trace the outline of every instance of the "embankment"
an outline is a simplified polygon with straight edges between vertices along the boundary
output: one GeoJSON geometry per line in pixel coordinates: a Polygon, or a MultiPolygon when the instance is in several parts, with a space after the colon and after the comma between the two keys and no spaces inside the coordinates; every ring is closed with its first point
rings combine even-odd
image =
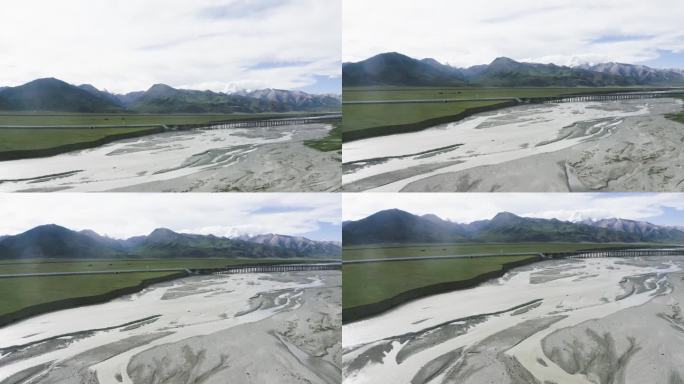
{"type": "Polygon", "coordinates": [[[0,315],[0,328],[13,323],[19,321],[32,317],[60,310],[83,306],[103,303],[125,295],[136,293],[154,284],[170,281],[189,276],[185,271],[173,274],[144,280],[137,285],[113,290],[102,294],[90,296],[71,298],[49,302],[33,305],[11,313],[0,315]]]}
{"type": "Polygon", "coordinates": [[[457,290],[473,288],[489,280],[501,277],[511,269],[531,264],[542,260],[542,257],[531,257],[526,259],[502,264],[501,270],[488,272],[469,279],[457,281],[440,283],[417,288],[406,291],[387,299],[378,302],[342,309],[343,323],[354,322],[378,315],[395,307],[420,298],[457,290]]]}
{"type": "Polygon", "coordinates": [[[484,106],[471,108],[454,115],[444,116],[429,119],[414,123],[403,124],[382,126],[368,128],[355,131],[343,132],[342,137],[344,142],[349,142],[373,137],[404,133],[415,132],[436,126],[436,125],[445,124],[462,120],[475,114],[497,110],[508,107],[519,105],[520,103],[516,101],[509,101],[488,106],[484,106]]]}
{"type": "Polygon", "coordinates": [[[13,150],[0,152],[0,161],[17,160],[21,159],[49,157],[73,151],[93,148],[120,140],[145,136],[153,134],[161,133],[165,131],[164,127],[160,126],[159,127],[146,129],[138,131],[110,135],[96,140],[83,142],[74,143],[47,148],[24,150],[13,150]]]}

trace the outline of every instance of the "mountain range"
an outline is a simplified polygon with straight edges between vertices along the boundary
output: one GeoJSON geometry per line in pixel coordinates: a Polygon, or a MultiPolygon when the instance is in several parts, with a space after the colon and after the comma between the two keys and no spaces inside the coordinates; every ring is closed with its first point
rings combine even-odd
{"type": "Polygon", "coordinates": [[[85,84],[76,86],[54,78],[43,78],[19,86],[0,88],[0,110],[9,111],[40,111],[94,113],[130,112],[149,113],[248,113],[305,111],[310,112],[339,111],[341,102],[339,95],[316,95],[298,91],[270,89],[251,91],[241,91],[233,93],[179,89],[163,84],[156,84],[145,91],[139,91],[122,94],[116,94],[101,90],[89,84],[85,84]]]}
{"type": "Polygon", "coordinates": [[[219,237],[212,235],[203,235],[179,233],[163,228],[156,229],[146,236],[139,236],[126,239],[115,239],[100,235],[92,230],[74,231],[58,225],[51,224],[36,227],[18,235],[0,237],[0,259],[45,258],[93,259],[104,258],[208,258],[212,257],[229,258],[243,257],[250,258],[339,258],[341,254],[341,246],[333,242],[321,242],[303,238],[293,238],[297,241],[262,241],[262,239],[287,239],[292,237],[281,235],[266,235],[249,239],[219,237]]]}
{"type": "Polygon", "coordinates": [[[581,222],[572,222],[555,219],[530,218],[518,216],[508,212],[500,212],[491,219],[476,221],[466,224],[452,222],[431,214],[419,216],[397,209],[391,209],[378,212],[361,220],[343,222],[343,241],[345,245],[394,243],[448,243],[471,242],[593,242],[601,243],[608,242],[653,242],[684,243],[684,231],[673,227],[659,226],[651,223],[621,219],[590,220],[581,222]]]}
{"type": "Polygon", "coordinates": [[[454,67],[431,58],[419,60],[396,52],[380,54],[359,62],[343,64],[343,86],[376,86],[380,85],[391,86],[561,86],[565,87],[586,86],[667,86],[684,85],[684,70],[676,69],[656,69],[645,66],[619,63],[607,63],[592,65],[583,65],[572,67],[547,64],[520,62],[504,57],[497,58],[490,63],[463,68],[454,67]]]}

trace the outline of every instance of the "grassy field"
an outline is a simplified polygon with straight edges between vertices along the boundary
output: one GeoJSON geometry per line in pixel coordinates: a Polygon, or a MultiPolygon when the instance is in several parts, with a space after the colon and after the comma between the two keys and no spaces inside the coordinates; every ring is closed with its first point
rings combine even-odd
{"type": "Polygon", "coordinates": [[[325,152],[336,151],[340,151],[342,148],[342,133],[339,124],[335,123],[333,128],[326,137],[318,140],[307,140],[304,144],[312,148],[325,152]]]}
{"type": "Polygon", "coordinates": [[[106,293],[117,289],[139,285],[142,280],[168,275],[172,273],[132,273],[117,275],[33,277],[0,279],[0,315],[14,312],[29,306],[70,298],[90,296],[106,293]]]}
{"type": "MultiPolygon", "coordinates": [[[[137,273],[88,275],[0,278],[0,315],[10,313],[29,306],[70,298],[92,296],[109,292],[113,290],[137,285],[144,280],[173,274],[175,272],[135,272],[137,273]]],[[[49,272],[78,272],[115,270],[192,268],[217,268],[229,265],[283,262],[283,259],[165,259],[121,260],[48,260],[30,259],[26,260],[0,260],[0,274],[44,273],[49,272]]],[[[307,259],[287,259],[288,263],[312,261],[307,259]]]]}
{"type": "Polygon", "coordinates": [[[571,251],[583,249],[608,248],[631,247],[637,246],[642,247],[654,246],[653,244],[601,243],[517,243],[513,244],[503,243],[464,243],[462,244],[408,244],[391,246],[386,244],[381,245],[345,246],[343,250],[343,260],[355,260],[377,258],[391,258],[404,257],[479,254],[494,254],[499,253],[503,255],[513,253],[521,253],[556,252],[571,251]]]}
{"type": "MultiPolygon", "coordinates": [[[[464,101],[466,102],[437,103],[350,105],[343,105],[344,122],[343,127],[343,133],[347,133],[366,130],[399,125],[419,125],[427,120],[454,116],[477,107],[486,107],[503,103],[498,101],[464,101]]],[[[404,100],[472,98],[477,99],[499,97],[541,97],[583,93],[603,93],[624,90],[620,88],[538,88],[530,87],[508,88],[436,88],[414,87],[400,88],[358,87],[346,87],[343,91],[343,98],[344,102],[355,101],[382,100],[404,100]]],[[[392,134],[392,129],[388,129],[381,134],[392,134]]]]}
{"type": "Polygon", "coordinates": [[[28,129],[16,128],[14,129],[0,129],[0,153],[8,151],[44,149],[52,148],[70,144],[95,142],[95,141],[115,135],[139,132],[151,131],[151,128],[105,128],[83,129],[62,129],[58,128],[52,129],[28,129]]]}
{"type": "Polygon", "coordinates": [[[21,114],[0,113],[0,126],[84,126],[119,126],[124,127],[130,125],[167,125],[190,124],[200,124],[210,122],[243,119],[256,119],[297,116],[302,114],[209,114],[185,115],[177,114],[170,115],[134,114],[55,114],[43,113],[21,114]]]}
{"type": "Polygon", "coordinates": [[[416,288],[440,283],[470,279],[487,272],[500,270],[504,263],[530,258],[525,256],[509,257],[504,256],[473,259],[410,261],[343,265],[343,308],[373,303],[392,297],[402,292],[416,288]]]}
{"type": "MultiPolygon", "coordinates": [[[[163,259],[107,260],[42,260],[38,259],[16,260],[0,260],[0,274],[40,273],[53,272],[77,272],[119,270],[169,269],[181,269],[218,268],[230,265],[271,263],[276,262],[284,262],[284,259],[248,259],[233,258],[229,259],[163,259]]],[[[287,259],[286,262],[302,262],[313,261],[308,259],[287,259]]],[[[319,258],[314,262],[320,262],[319,258]]]]}

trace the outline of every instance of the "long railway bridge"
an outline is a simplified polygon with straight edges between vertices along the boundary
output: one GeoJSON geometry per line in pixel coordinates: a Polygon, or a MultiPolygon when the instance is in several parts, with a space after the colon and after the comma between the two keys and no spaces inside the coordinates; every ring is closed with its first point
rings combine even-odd
{"type": "Polygon", "coordinates": [[[639,92],[619,93],[597,94],[573,95],[562,95],[550,97],[543,97],[525,98],[519,99],[525,103],[540,103],[544,104],[555,103],[578,102],[605,101],[621,100],[642,99],[668,98],[675,97],[684,97],[684,91],[679,91],[675,92],[639,92]]]}
{"type": "Polygon", "coordinates": [[[341,115],[330,115],[329,116],[313,117],[293,118],[264,120],[250,120],[234,121],[216,122],[192,127],[195,129],[200,130],[232,129],[239,128],[274,127],[280,126],[301,125],[327,123],[341,121],[341,115]]]}
{"type": "Polygon", "coordinates": [[[539,256],[543,259],[561,259],[565,258],[574,259],[589,259],[598,258],[621,257],[661,256],[684,256],[684,248],[669,248],[667,249],[611,249],[589,250],[585,250],[570,252],[540,253],[539,256]]]}
{"type": "Polygon", "coordinates": [[[289,264],[278,264],[262,265],[258,264],[231,266],[223,268],[201,270],[201,269],[192,270],[193,273],[200,274],[214,274],[218,275],[233,274],[259,273],[280,272],[305,271],[336,270],[341,269],[341,262],[331,262],[327,263],[311,263],[289,264]]]}

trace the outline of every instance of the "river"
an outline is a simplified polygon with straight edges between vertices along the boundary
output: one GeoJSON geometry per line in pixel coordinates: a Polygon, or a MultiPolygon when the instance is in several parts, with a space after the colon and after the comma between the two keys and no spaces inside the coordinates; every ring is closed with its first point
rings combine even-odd
{"type": "Polygon", "coordinates": [[[282,273],[191,277],[152,286],[137,294],[127,296],[102,304],[63,310],[31,318],[0,329],[0,383],[141,383],[156,382],[154,378],[171,384],[243,382],[270,382],[299,383],[306,380],[313,383],[338,383],[341,379],[340,369],[341,275],[339,271],[282,273]]]}
{"type": "Polygon", "coordinates": [[[413,301],[373,318],[343,326],[343,360],[345,383],[371,383],[384,382],[417,384],[428,383],[545,383],[582,384],[679,383],[684,377],[684,349],[684,321],[681,305],[684,301],[684,257],[617,258],[546,261],[512,270],[503,277],[471,289],[436,295],[413,301]]]}
{"type": "Polygon", "coordinates": [[[91,149],[81,150],[50,157],[0,162],[0,192],[101,191],[139,191],[144,192],[181,191],[215,192],[228,191],[290,191],[324,191],[338,189],[340,181],[339,158],[334,154],[321,152],[303,145],[303,140],[324,138],[332,127],[328,124],[307,124],[286,126],[234,129],[200,130],[170,132],[119,141],[91,149]]]}
{"type": "MultiPolygon", "coordinates": [[[[590,177],[584,174],[596,173],[595,165],[606,159],[606,152],[620,153],[630,142],[654,144],[653,148],[637,148],[633,159],[636,164],[646,158],[653,162],[672,162],[668,141],[682,139],[680,124],[663,118],[665,114],[681,111],[683,101],[675,99],[648,99],[601,102],[581,102],[517,106],[475,115],[457,122],[439,125],[422,131],[371,138],[345,143],[343,149],[343,188],[347,191],[520,191],[595,190],[612,181],[610,174],[590,177]],[[558,184],[555,173],[568,173],[568,168],[577,182],[567,188],[567,176],[558,184]],[[664,127],[668,130],[666,139],[659,131],[664,127]],[[562,152],[571,148],[578,148],[574,153],[562,152]],[[521,159],[535,159],[532,161],[513,163],[521,159]],[[516,164],[509,167],[492,167],[504,164],[516,164]],[[596,158],[586,162],[587,153],[596,158]],[[594,150],[599,145],[602,153],[594,150]],[[472,170],[468,175],[463,170],[472,170]]],[[[603,186],[612,190],[631,189],[627,182],[603,186]]],[[[661,187],[656,180],[644,180],[643,184],[661,187]]]]}

